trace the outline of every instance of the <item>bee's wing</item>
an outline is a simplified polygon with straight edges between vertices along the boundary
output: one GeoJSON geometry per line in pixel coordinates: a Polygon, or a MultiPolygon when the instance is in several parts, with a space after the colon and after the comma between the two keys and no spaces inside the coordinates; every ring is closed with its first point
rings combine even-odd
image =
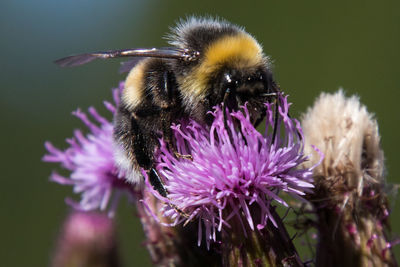
{"type": "MultiPolygon", "coordinates": [[[[121,65],[119,69],[119,73],[123,73],[128,72],[134,68],[140,61],[146,58],[147,57],[142,57],[138,56],[129,60],[121,62],[121,65]]],[[[170,47],[163,47],[160,49],[157,50],[176,50],[176,48],[170,47]]]]}
{"type": "Polygon", "coordinates": [[[115,58],[120,57],[147,57],[168,58],[179,59],[191,61],[195,59],[199,53],[176,48],[153,48],[149,49],[131,49],[115,50],[100,52],[88,53],[76,55],[71,56],[59,59],[54,62],[61,67],[71,67],[80,65],[88,63],[98,58],[103,59],[115,58]]]}
{"type": "Polygon", "coordinates": [[[119,69],[119,73],[123,73],[128,72],[137,65],[140,61],[144,59],[144,57],[136,57],[127,61],[121,62],[121,65],[119,69]]]}

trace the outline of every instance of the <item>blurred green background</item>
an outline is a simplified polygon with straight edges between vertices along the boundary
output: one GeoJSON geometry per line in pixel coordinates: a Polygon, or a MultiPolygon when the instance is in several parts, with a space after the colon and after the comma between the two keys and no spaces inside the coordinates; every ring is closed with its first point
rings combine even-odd
{"type": "MultiPolygon", "coordinates": [[[[48,182],[48,177],[56,165],[40,162],[45,152],[43,143],[50,139],[56,146],[66,148],[65,138],[71,136],[74,128],[83,127],[79,120],[71,116],[71,111],[79,107],[83,109],[93,105],[104,114],[108,114],[102,106],[102,100],[111,98],[110,88],[114,87],[125,77],[118,73],[119,62],[115,61],[94,63],[77,68],[61,69],[51,63],[54,59],[75,53],[117,48],[162,46],[167,45],[162,38],[177,19],[191,14],[202,15],[206,14],[217,15],[243,26],[263,44],[265,51],[275,62],[274,72],[277,80],[293,102],[293,115],[297,116],[307,108],[322,91],[334,91],[343,86],[348,95],[357,94],[378,119],[386,158],[387,178],[390,183],[399,183],[400,170],[398,164],[399,135],[400,59],[400,1],[394,1],[325,1],[217,1],[213,0],[191,1],[125,1],[83,0],[55,1],[47,0],[25,1],[2,0],[0,4],[1,70],[0,111],[2,120],[1,143],[2,182],[1,189],[0,266],[44,266],[48,265],[59,227],[68,210],[64,202],[65,196],[72,196],[71,188],[48,182]]],[[[116,220],[121,240],[121,253],[126,266],[150,266],[147,252],[141,244],[144,239],[138,220],[125,200],[121,202],[116,220]]],[[[392,222],[394,232],[400,233],[400,206],[393,201],[392,222]]],[[[400,251],[399,245],[395,250],[399,260],[400,251]]]]}

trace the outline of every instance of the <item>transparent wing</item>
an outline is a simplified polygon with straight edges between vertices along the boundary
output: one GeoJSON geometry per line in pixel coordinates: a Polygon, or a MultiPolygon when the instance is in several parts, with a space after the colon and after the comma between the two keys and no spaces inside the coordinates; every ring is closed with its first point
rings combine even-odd
{"type": "Polygon", "coordinates": [[[122,73],[128,72],[137,65],[140,61],[144,59],[144,57],[136,57],[127,61],[121,62],[121,65],[119,69],[119,72],[122,73]]]}
{"type": "Polygon", "coordinates": [[[55,65],[56,64],[62,67],[71,67],[85,64],[90,62],[96,59],[106,59],[124,57],[148,57],[165,58],[180,59],[184,60],[189,61],[195,60],[199,54],[198,52],[189,52],[189,51],[176,48],[153,48],[149,49],[145,48],[141,49],[136,48],[134,49],[128,49],[116,50],[104,51],[74,55],[62,58],[55,61],[55,65]]]}

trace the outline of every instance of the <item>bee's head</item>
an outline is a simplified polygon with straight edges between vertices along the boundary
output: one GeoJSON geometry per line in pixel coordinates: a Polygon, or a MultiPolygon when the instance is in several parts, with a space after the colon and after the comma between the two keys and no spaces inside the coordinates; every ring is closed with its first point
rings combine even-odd
{"type": "Polygon", "coordinates": [[[264,65],[256,68],[240,69],[225,69],[220,72],[212,84],[210,84],[211,88],[209,97],[210,105],[214,106],[222,103],[231,110],[236,110],[246,104],[250,113],[252,121],[255,123],[262,117],[265,110],[264,102],[270,102],[274,95],[278,89],[272,77],[272,73],[264,65]]]}
{"type": "Polygon", "coordinates": [[[192,19],[176,27],[174,33],[175,39],[170,43],[181,48],[199,52],[198,60],[187,63],[180,61],[175,61],[174,68],[185,108],[191,115],[196,116],[203,114],[214,106],[224,102],[231,109],[236,109],[247,102],[255,121],[260,117],[259,113],[264,110],[264,102],[270,101],[271,97],[265,96],[276,91],[269,68],[269,59],[265,56],[259,43],[249,34],[239,27],[223,21],[213,20],[202,20],[192,19]]]}
{"type": "Polygon", "coordinates": [[[274,83],[272,78],[272,74],[266,69],[258,68],[260,69],[251,69],[250,71],[242,70],[230,70],[224,71],[221,75],[221,79],[219,83],[219,90],[218,94],[224,96],[224,97],[235,98],[238,105],[242,105],[246,102],[248,102],[255,98],[261,98],[274,92],[274,83]]]}

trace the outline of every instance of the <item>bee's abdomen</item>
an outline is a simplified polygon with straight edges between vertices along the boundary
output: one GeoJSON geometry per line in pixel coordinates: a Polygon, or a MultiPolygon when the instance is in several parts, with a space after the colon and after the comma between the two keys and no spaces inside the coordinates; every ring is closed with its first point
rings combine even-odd
{"type": "Polygon", "coordinates": [[[159,140],[162,136],[167,142],[171,142],[172,138],[171,123],[178,120],[183,116],[180,102],[179,93],[173,72],[166,61],[158,59],[149,59],[140,63],[132,70],[127,79],[123,95],[115,117],[114,137],[117,148],[117,161],[121,168],[128,171],[135,171],[139,174],[141,169],[148,171],[153,168],[154,163],[153,160],[155,151],[159,144],[159,140]]]}

